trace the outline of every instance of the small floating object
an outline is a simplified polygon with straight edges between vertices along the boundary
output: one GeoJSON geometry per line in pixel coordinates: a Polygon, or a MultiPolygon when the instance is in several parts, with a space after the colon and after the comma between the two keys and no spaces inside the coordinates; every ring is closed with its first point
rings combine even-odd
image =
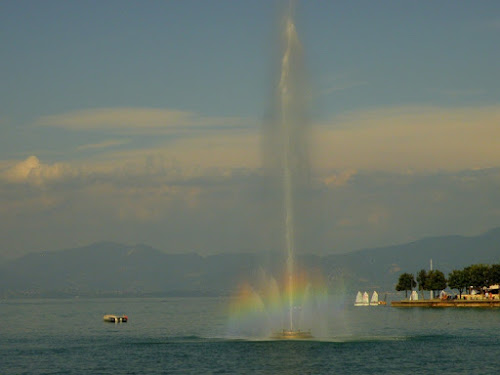
{"type": "Polygon", "coordinates": [[[273,334],[270,339],[283,340],[299,340],[312,339],[313,337],[310,330],[305,331],[299,330],[289,330],[283,329],[283,330],[275,332],[273,334]]]}
{"type": "Polygon", "coordinates": [[[128,317],[125,315],[114,315],[108,314],[103,317],[104,322],[115,323],[125,323],[128,321],[128,317]]]}

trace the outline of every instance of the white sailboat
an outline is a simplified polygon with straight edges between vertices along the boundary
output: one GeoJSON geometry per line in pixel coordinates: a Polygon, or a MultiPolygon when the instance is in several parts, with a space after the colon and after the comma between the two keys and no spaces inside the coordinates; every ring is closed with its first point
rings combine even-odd
{"type": "Polygon", "coordinates": [[[369,296],[367,292],[365,291],[363,294],[363,306],[369,306],[369,296]]]}
{"type": "Polygon", "coordinates": [[[370,300],[369,295],[366,291],[362,294],[359,290],[356,296],[355,306],[363,306],[378,305],[378,295],[376,291],[372,296],[371,303],[370,300]]]}
{"type": "Polygon", "coordinates": [[[363,297],[360,291],[359,290],[356,296],[355,304],[353,305],[358,306],[363,306],[363,297]]]}

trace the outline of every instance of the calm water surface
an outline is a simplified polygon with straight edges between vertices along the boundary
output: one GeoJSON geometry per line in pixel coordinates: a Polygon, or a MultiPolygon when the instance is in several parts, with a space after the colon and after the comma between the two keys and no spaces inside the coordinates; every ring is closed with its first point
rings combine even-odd
{"type": "Polygon", "coordinates": [[[332,305],[330,309],[324,312],[327,325],[324,332],[313,332],[319,339],[307,341],[280,341],[230,336],[228,326],[228,298],[146,298],[142,299],[66,299],[0,300],[0,374],[308,374],[500,374],[500,309],[399,309],[388,307],[360,307],[332,305]],[[125,324],[112,324],[101,322],[105,313],[128,314],[130,321],[125,324]]]}

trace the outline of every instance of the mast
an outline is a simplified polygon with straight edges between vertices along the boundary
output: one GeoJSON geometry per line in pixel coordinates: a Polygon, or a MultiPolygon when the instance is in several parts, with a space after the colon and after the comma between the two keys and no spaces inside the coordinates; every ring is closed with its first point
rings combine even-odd
{"type": "MultiPolygon", "coordinates": [[[[430,271],[434,270],[433,269],[433,263],[431,258],[430,260],[430,271]]],[[[433,290],[430,290],[430,299],[433,299],[434,298],[433,294],[433,290]]]]}

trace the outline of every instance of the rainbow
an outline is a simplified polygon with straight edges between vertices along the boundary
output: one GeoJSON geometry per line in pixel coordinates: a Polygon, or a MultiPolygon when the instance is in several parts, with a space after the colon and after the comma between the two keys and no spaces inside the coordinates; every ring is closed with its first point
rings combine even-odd
{"type": "Polygon", "coordinates": [[[290,283],[286,283],[286,276],[283,276],[278,280],[261,272],[259,279],[253,285],[248,282],[241,283],[235,295],[231,298],[229,306],[229,332],[237,336],[269,336],[272,330],[280,330],[287,327],[290,314],[289,298],[291,294],[294,302],[292,313],[295,327],[299,329],[310,329],[317,319],[322,307],[327,306],[328,296],[327,283],[319,271],[308,273],[302,270],[297,270],[294,275],[293,290],[289,291],[290,283]]]}

